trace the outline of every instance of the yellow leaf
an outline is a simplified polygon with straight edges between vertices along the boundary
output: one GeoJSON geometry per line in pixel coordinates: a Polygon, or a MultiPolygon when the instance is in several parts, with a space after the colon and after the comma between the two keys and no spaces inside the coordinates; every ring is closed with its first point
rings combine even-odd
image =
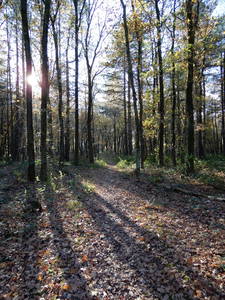
{"type": "Polygon", "coordinates": [[[46,249],[39,251],[39,256],[42,257],[49,254],[50,252],[50,250],[46,249]]]}
{"type": "Polygon", "coordinates": [[[62,287],[63,290],[70,290],[70,288],[71,288],[69,284],[65,283],[64,283],[62,287]]]}
{"type": "Polygon", "coordinates": [[[38,281],[42,281],[43,279],[42,273],[41,275],[40,273],[37,277],[38,281]]]}

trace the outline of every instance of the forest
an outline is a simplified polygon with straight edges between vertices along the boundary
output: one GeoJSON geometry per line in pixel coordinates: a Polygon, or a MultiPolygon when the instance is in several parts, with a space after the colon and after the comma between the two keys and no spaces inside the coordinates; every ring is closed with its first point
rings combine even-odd
{"type": "Polygon", "coordinates": [[[0,0],[0,242],[0,299],[13,300],[80,300],[142,300],[225,299],[225,4],[223,0],[0,0]]]}

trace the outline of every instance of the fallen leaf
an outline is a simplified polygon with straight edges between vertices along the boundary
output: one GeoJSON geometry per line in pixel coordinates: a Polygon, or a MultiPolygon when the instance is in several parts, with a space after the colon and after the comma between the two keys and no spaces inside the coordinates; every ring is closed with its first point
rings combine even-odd
{"type": "Polygon", "coordinates": [[[84,263],[88,261],[88,259],[87,255],[83,255],[82,260],[83,264],[84,263]]]}
{"type": "Polygon", "coordinates": [[[68,283],[64,283],[62,286],[62,289],[65,290],[70,290],[71,288],[69,284],[68,283]]]}

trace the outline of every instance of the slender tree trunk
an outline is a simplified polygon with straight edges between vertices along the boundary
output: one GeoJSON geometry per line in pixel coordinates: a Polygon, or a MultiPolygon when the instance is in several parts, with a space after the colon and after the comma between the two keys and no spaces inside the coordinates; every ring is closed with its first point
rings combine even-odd
{"type": "Polygon", "coordinates": [[[87,127],[88,145],[88,155],[89,161],[90,163],[94,163],[94,159],[93,142],[92,129],[93,111],[93,93],[92,88],[93,90],[91,75],[91,71],[89,65],[88,68],[88,104],[87,123],[87,127]]]}
{"type": "Polygon", "coordinates": [[[219,154],[219,135],[217,121],[217,108],[215,104],[214,107],[214,116],[215,132],[215,141],[216,141],[214,145],[215,153],[218,154],[219,154]]]}
{"type": "MultiPolygon", "coordinates": [[[[27,114],[27,144],[28,166],[28,180],[31,181],[35,181],[35,160],[34,145],[33,126],[33,122],[32,99],[32,87],[27,80],[26,85],[26,92],[27,114]]],[[[21,0],[21,7],[22,27],[23,35],[25,52],[26,60],[26,78],[32,74],[32,60],[31,53],[30,40],[28,23],[27,10],[27,0],[21,0]]]]}
{"type": "Polygon", "coordinates": [[[205,78],[204,71],[203,69],[202,80],[202,87],[203,91],[202,89],[203,95],[202,94],[203,106],[203,127],[204,125],[203,138],[202,136],[203,142],[204,154],[206,155],[207,148],[206,147],[206,95],[205,78]]]}
{"type": "Polygon", "coordinates": [[[135,8],[133,0],[132,2],[132,9],[134,14],[135,20],[135,32],[137,43],[138,48],[137,57],[137,75],[138,91],[139,109],[140,107],[139,116],[140,137],[140,152],[141,152],[140,156],[141,164],[141,168],[144,168],[144,161],[145,155],[144,150],[144,146],[143,125],[143,81],[141,77],[142,69],[142,64],[143,48],[142,50],[143,44],[141,28],[139,28],[138,23],[139,25],[141,21],[137,19],[137,15],[135,11],[135,8]]]}
{"type": "Polygon", "coordinates": [[[7,146],[8,150],[7,155],[9,159],[11,152],[12,154],[12,138],[11,140],[13,129],[13,119],[12,100],[12,91],[11,72],[11,43],[9,29],[9,23],[7,18],[6,22],[7,40],[7,146]]]}
{"type": "Polygon", "coordinates": [[[221,100],[222,118],[221,127],[222,145],[222,152],[225,156],[225,52],[223,53],[221,53],[221,68],[220,66],[221,74],[221,100]]]}
{"type": "Polygon", "coordinates": [[[54,142],[53,144],[54,139],[53,128],[53,118],[52,107],[51,102],[49,97],[48,96],[47,110],[47,114],[48,132],[48,140],[49,138],[48,145],[48,152],[50,157],[53,157],[54,153],[53,148],[54,142]]]}
{"type": "Polygon", "coordinates": [[[193,95],[193,77],[194,55],[195,34],[194,17],[194,13],[193,8],[194,4],[192,0],[186,0],[186,18],[188,33],[188,72],[187,76],[186,99],[186,104],[187,138],[187,153],[186,170],[188,174],[193,173],[194,171],[194,134],[194,118],[193,95]]]}
{"type": "Polygon", "coordinates": [[[117,151],[117,136],[116,123],[116,119],[114,115],[113,118],[113,138],[114,152],[116,155],[117,151]]]}
{"type": "Polygon", "coordinates": [[[133,146],[132,141],[133,140],[132,133],[132,119],[131,102],[131,92],[129,78],[128,80],[128,86],[127,90],[128,100],[127,106],[128,112],[128,122],[127,126],[128,130],[128,155],[132,155],[133,150],[133,146]]]}
{"type": "Polygon", "coordinates": [[[138,68],[137,72],[138,84],[138,93],[140,112],[139,111],[140,129],[140,137],[141,155],[141,166],[142,170],[144,168],[145,152],[144,140],[143,127],[143,84],[141,76],[142,70],[142,39],[137,34],[138,40],[138,68]]]}
{"type": "Polygon", "coordinates": [[[158,54],[159,74],[159,86],[160,90],[159,111],[160,119],[159,130],[159,162],[160,166],[164,166],[164,95],[163,68],[162,56],[161,41],[161,22],[160,13],[158,5],[159,0],[155,0],[155,5],[157,20],[158,24],[157,25],[157,50],[158,54]]]}
{"type": "Polygon", "coordinates": [[[60,133],[59,134],[59,163],[62,163],[64,160],[64,128],[63,109],[63,102],[62,98],[63,94],[62,89],[62,81],[61,68],[59,58],[59,41],[57,32],[55,27],[55,23],[56,19],[52,20],[52,25],[53,35],[55,50],[55,57],[57,76],[58,98],[58,113],[60,133]]]}
{"type": "Polygon", "coordinates": [[[21,107],[20,120],[21,136],[20,138],[21,142],[20,149],[21,153],[20,153],[22,160],[24,160],[26,155],[25,147],[26,143],[25,129],[26,109],[26,100],[25,102],[26,94],[26,80],[25,61],[25,56],[24,41],[22,36],[21,50],[22,54],[21,60],[22,58],[22,96],[21,107]]]}
{"type": "Polygon", "coordinates": [[[69,161],[70,155],[70,92],[69,73],[69,59],[68,54],[69,48],[69,44],[70,34],[67,41],[66,58],[66,100],[67,98],[66,105],[66,121],[65,128],[66,132],[65,137],[65,158],[68,162],[69,161]]]}
{"type": "Polygon", "coordinates": [[[47,146],[46,142],[47,132],[47,106],[49,95],[49,81],[48,52],[48,32],[49,26],[50,12],[51,0],[45,0],[45,6],[43,24],[43,28],[41,42],[41,59],[42,63],[41,68],[42,81],[41,86],[41,146],[41,163],[40,178],[42,181],[46,181],[48,176],[47,163],[47,146]]]}
{"type": "Polygon", "coordinates": [[[11,140],[12,142],[12,159],[16,161],[20,160],[19,159],[19,152],[20,154],[19,147],[20,143],[19,142],[20,136],[19,132],[20,130],[19,126],[20,126],[19,114],[20,100],[19,81],[19,54],[18,35],[19,35],[18,30],[18,20],[17,5],[16,5],[15,9],[16,25],[16,29],[15,27],[16,33],[16,42],[15,40],[16,48],[16,101],[14,107],[15,107],[14,112],[15,110],[15,115],[13,127],[11,140]]]}
{"type": "Polygon", "coordinates": [[[176,34],[176,14],[175,16],[176,8],[176,1],[174,1],[173,12],[173,19],[172,38],[172,44],[171,48],[172,60],[172,121],[171,125],[172,141],[172,160],[173,166],[176,166],[176,121],[176,104],[177,100],[176,93],[176,86],[175,82],[176,74],[175,63],[174,50],[176,34]]]}
{"type": "Polygon", "coordinates": [[[135,118],[136,132],[135,140],[136,160],[136,175],[138,176],[140,173],[140,123],[138,111],[137,102],[137,98],[134,81],[134,77],[133,73],[131,55],[130,50],[129,33],[127,21],[126,10],[126,5],[125,5],[123,0],[120,0],[123,10],[123,15],[124,31],[126,43],[126,49],[128,68],[128,74],[131,87],[132,91],[135,118]]]}
{"type": "Polygon", "coordinates": [[[198,129],[198,157],[201,159],[203,159],[205,155],[204,153],[203,140],[203,125],[202,114],[203,90],[202,85],[203,71],[202,69],[199,75],[199,99],[197,115],[198,129]]]}
{"type": "Polygon", "coordinates": [[[75,142],[74,161],[75,165],[78,165],[79,161],[79,92],[78,85],[79,67],[79,48],[78,50],[79,44],[79,24],[78,5],[78,0],[73,0],[75,12],[75,142]]]}
{"type": "Polygon", "coordinates": [[[124,72],[123,76],[124,74],[123,83],[124,88],[123,91],[123,102],[124,118],[124,154],[127,155],[128,155],[128,140],[127,123],[127,111],[126,94],[126,74],[125,57],[124,59],[124,72]]]}

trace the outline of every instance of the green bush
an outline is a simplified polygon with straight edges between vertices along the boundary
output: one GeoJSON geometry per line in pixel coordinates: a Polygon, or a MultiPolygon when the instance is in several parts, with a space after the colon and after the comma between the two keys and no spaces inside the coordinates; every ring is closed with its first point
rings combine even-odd
{"type": "Polygon", "coordinates": [[[119,168],[124,169],[133,167],[134,163],[135,165],[135,160],[133,156],[128,156],[126,157],[119,157],[119,162],[115,165],[119,168]]]}

